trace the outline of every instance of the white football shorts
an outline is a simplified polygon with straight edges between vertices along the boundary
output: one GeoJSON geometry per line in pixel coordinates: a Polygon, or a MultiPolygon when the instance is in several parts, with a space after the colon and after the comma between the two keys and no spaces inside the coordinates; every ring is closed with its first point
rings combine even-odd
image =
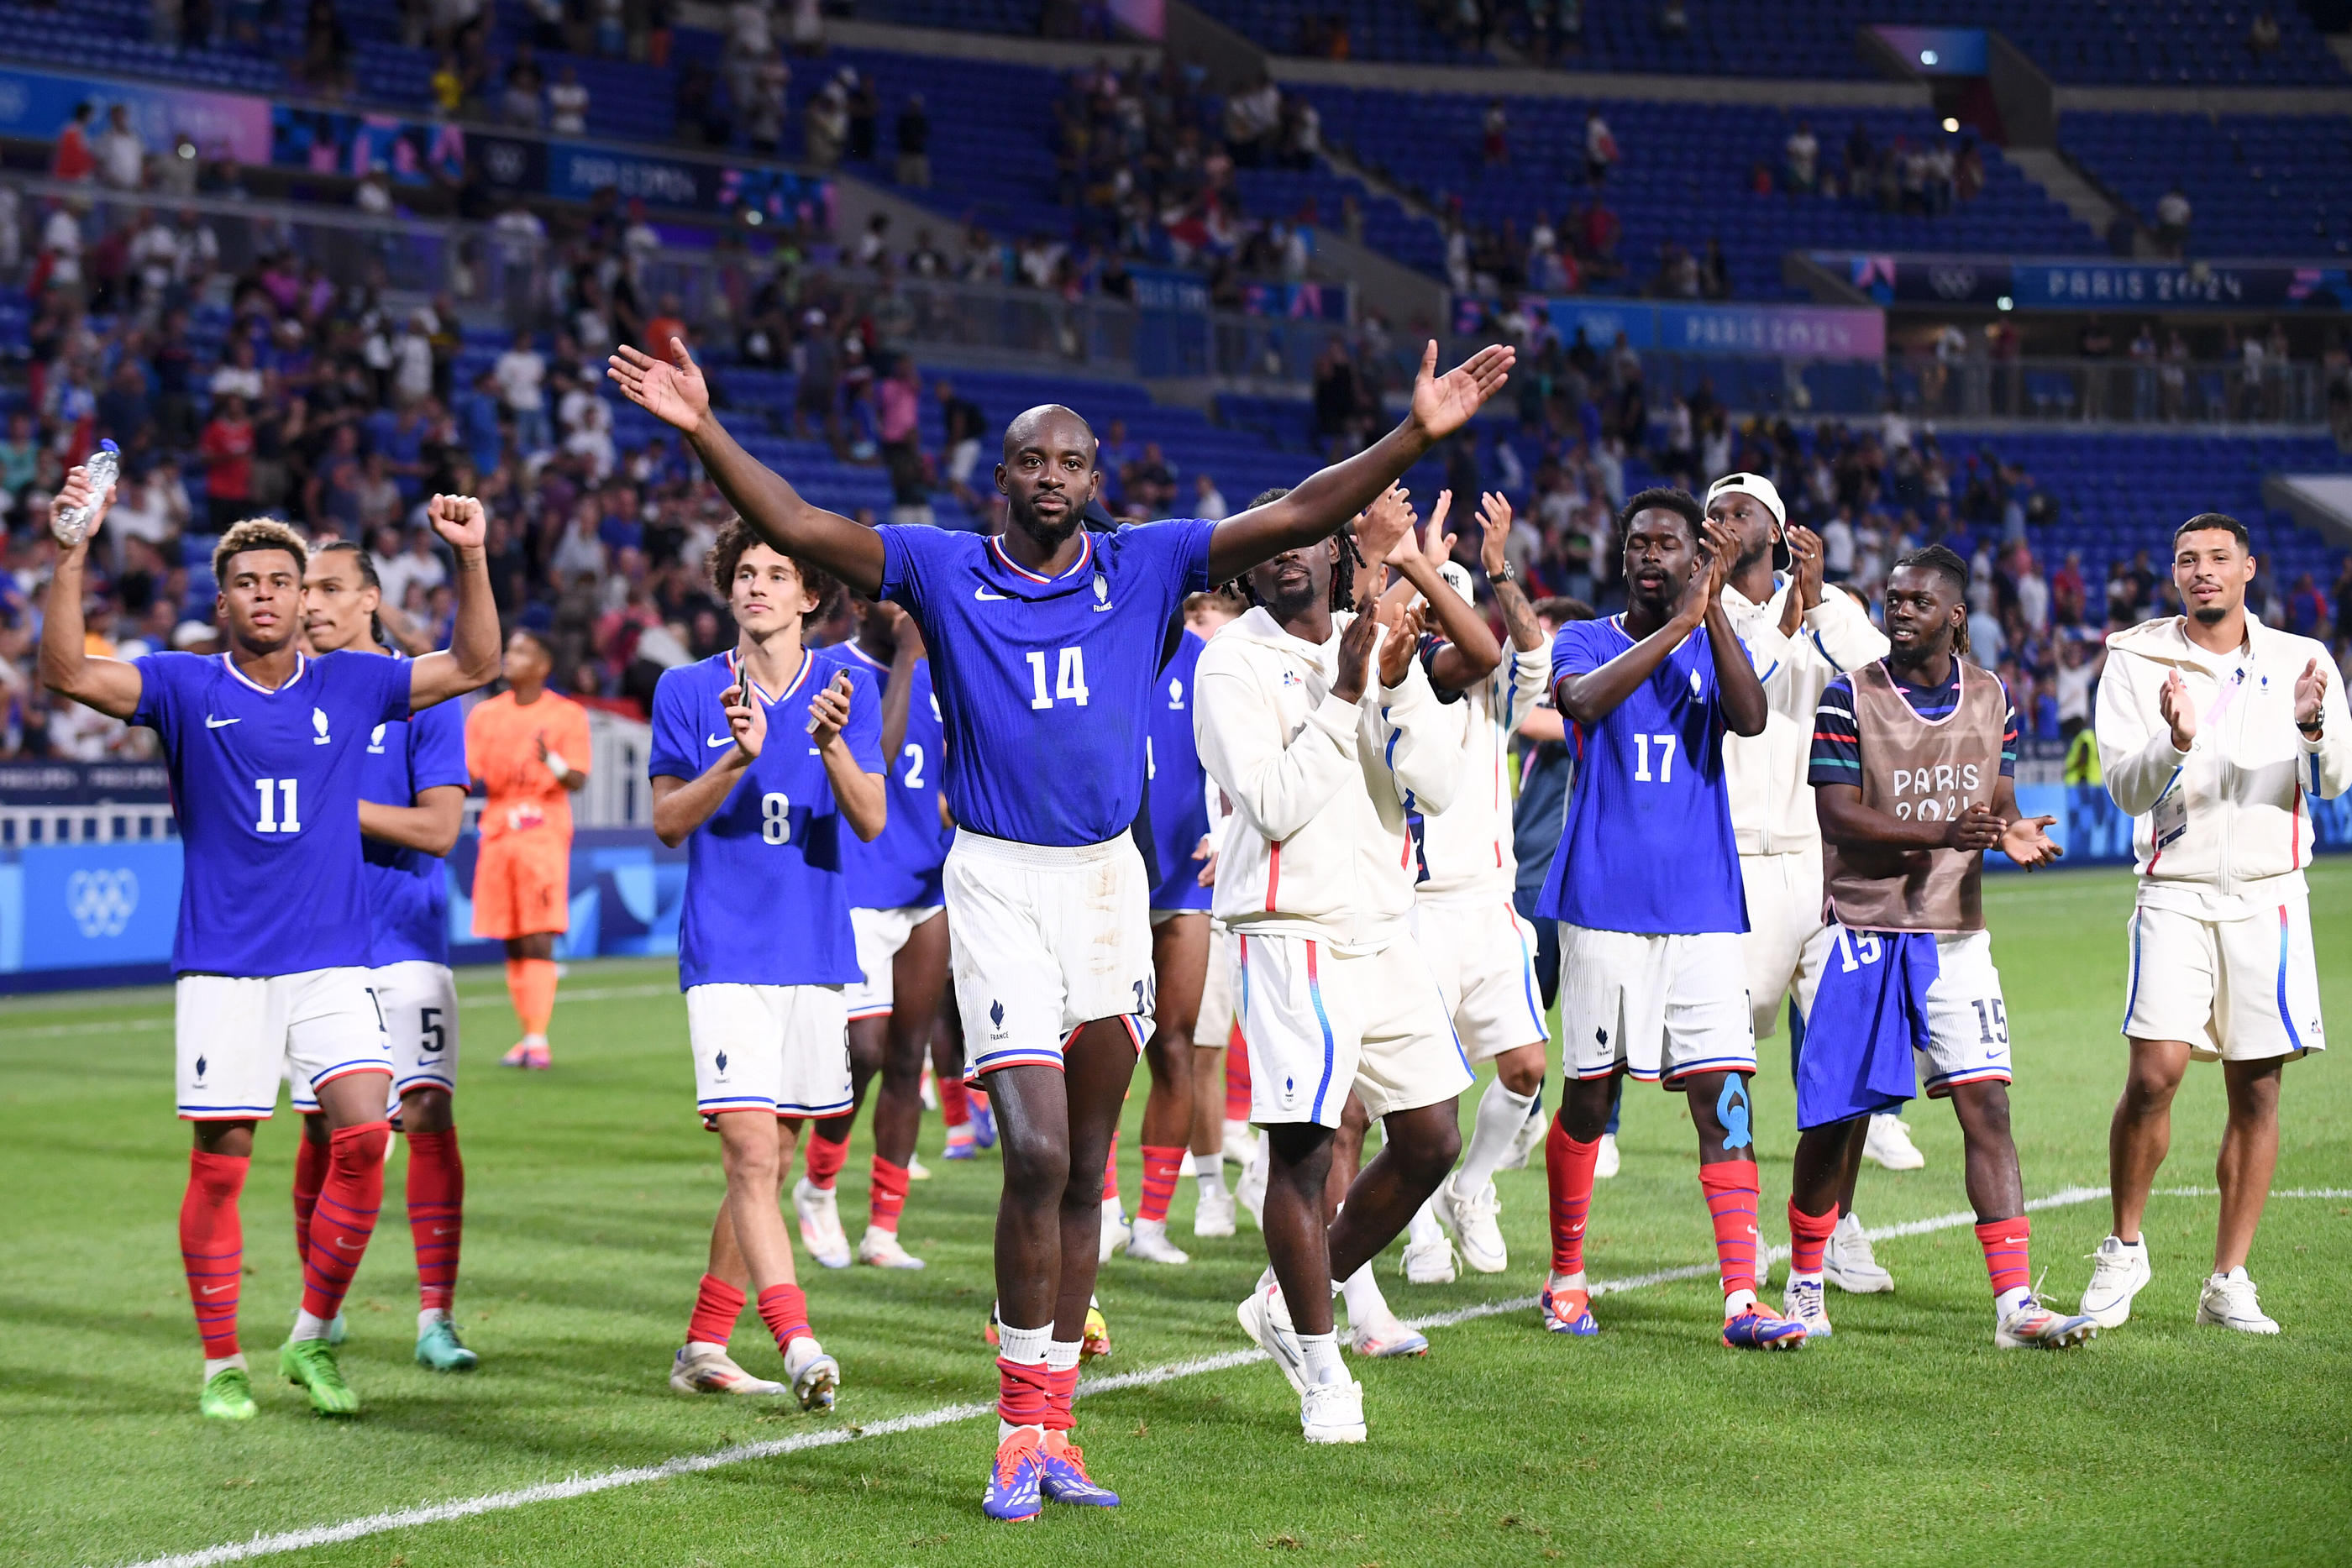
{"type": "Polygon", "coordinates": [[[1213,921],[1202,1000],[1193,1031],[1193,1043],[1197,1048],[1220,1049],[1228,1046],[1234,1017],[1236,946],[1223,925],[1213,921]]]}
{"type": "Polygon", "coordinates": [[[2130,918],[2128,997],[2122,1033],[2132,1039],[2186,1041],[2198,1061],[2294,1060],[2326,1046],[2307,896],[2301,895],[2235,921],[2210,921],[2180,910],[2141,904],[2130,918]]]}
{"type": "Polygon", "coordinates": [[[851,1020],[889,1015],[893,1010],[895,957],[905,946],[915,929],[943,912],[940,904],[878,909],[854,908],[851,912],[857,962],[864,979],[846,988],[847,1016],[851,1020]]]}
{"type": "Polygon", "coordinates": [[[1729,933],[1656,935],[1595,930],[1563,922],[1559,925],[1562,981],[1559,993],[1565,1071],[1579,1080],[1607,1077],[1622,1064],[1630,1076],[1675,1088],[1680,1078],[1699,1071],[1754,1072],[1756,1051],[1739,935],[1729,933]]]}
{"type": "MultiPolygon", "coordinates": [[[[401,1095],[415,1088],[430,1087],[453,1092],[458,1067],[458,1009],[453,973],[447,966],[413,959],[367,970],[368,983],[381,1009],[392,1049],[394,1074],[387,1115],[398,1115],[401,1095]]],[[[291,1108],[305,1114],[319,1110],[309,1082],[295,1073],[289,1062],[287,1071],[291,1108]]]]}
{"type": "Polygon", "coordinates": [[[1066,847],[1021,844],[961,829],[950,847],[941,874],[950,923],[954,988],[965,1034],[969,1077],[975,1079],[1000,1067],[1028,1064],[1062,1066],[1064,1049],[1080,1028],[1097,1019],[1122,1019],[1139,1053],[1150,1032],[1153,977],[1147,873],[1139,850],[1127,833],[1095,845],[1066,847]]]}
{"type": "Polygon", "coordinates": [[[1454,1099],[1471,1085],[1475,1078],[1452,1026],[1435,977],[1409,933],[1376,954],[1342,955],[1318,940],[1302,936],[1235,933],[1241,1030],[1249,1053],[1253,1123],[1339,1125],[1351,1089],[1375,1120],[1393,1112],[1419,1108],[1454,1099]]]}
{"type": "Polygon", "coordinates": [[[1770,1038],[1778,1030],[1784,1002],[1801,987],[1808,945],[1823,926],[1823,862],[1818,845],[1807,852],[1739,856],[1749,929],[1740,939],[1756,1039],[1770,1038]]]}
{"type": "Polygon", "coordinates": [[[1525,1045],[1547,1045],[1550,1038],[1534,974],[1535,929],[1506,898],[1417,905],[1412,919],[1416,940],[1436,981],[1465,1056],[1474,1066],[1525,1045]]]}
{"type": "MultiPolygon", "coordinates": [[[[2012,1081],[2011,1052],[2000,978],[1992,959],[1990,932],[1936,934],[1938,973],[1927,996],[1928,1046],[1914,1054],[1925,1093],[1930,1098],[1946,1097],[1956,1083],[2012,1081]]],[[[1806,948],[1803,979],[1797,998],[1801,1015],[1810,1015],[1816,989],[1828,967],[1876,961],[1862,946],[1875,941],[1874,935],[1832,924],[1817,932],[1806,948]]]]}
{"type": "Polygon", "coordinates": [[[392,1075],[396,1062],[383,1017],[370,988],[371,970],[359,967],[337,967],[267,978],[184,973],[175,981],[176,1104],[180,1120],[264,1120],[273,1113],[281,1076],[292,1079],[315,1105],[315,1089],[344,1076],[366,1072],[392,1075]]]}
{"type": "Polygon", "coordinates": [[[768,1110],[782,1117],[830,1117],[850,1110],[854,1102],[847,1043],[844,986],[786,986],[722,983],[695,986],[686,990],[689,1038],[695,1066],[698,1110],[707,1116],[730,1111],[768,1110]]]}

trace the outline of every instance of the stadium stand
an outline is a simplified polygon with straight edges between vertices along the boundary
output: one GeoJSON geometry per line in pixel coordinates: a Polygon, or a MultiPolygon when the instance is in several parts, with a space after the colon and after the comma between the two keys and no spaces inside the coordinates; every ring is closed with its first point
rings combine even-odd
{"type": "Polygon", "coordinates": [[[2352,121],[2338,117],[2068,112],[2059,121],[2063,151],[2132,207],[2144,225],[2157,225],[2157,203],[2176,184],[2192,205],[2186,251],[2191,256],[2332,256],[2352,251],[2352,121]]]}

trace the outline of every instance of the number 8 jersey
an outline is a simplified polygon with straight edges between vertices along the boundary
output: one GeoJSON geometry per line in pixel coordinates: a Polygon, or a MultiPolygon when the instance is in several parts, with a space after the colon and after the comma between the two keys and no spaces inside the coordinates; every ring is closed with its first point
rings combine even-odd
{"type": "MultiPolygon", "coordinates": [[[[1642,685],[1592,727],[1570,726],[1575,768],[1563,832],[1538,905],[1538,915],[1593,930],[1654,935],[1747,932],[1748,924],[1723,761],[1724,722],[1712,647],[1703,627],[1668,655],[1642,685]]],[[[1564,625],[1554,641],[1551,683],[1600,668],[1634,645],[1620,616],[1564,625]]]]}
{"type": "Polygon", "coordinates": [[[164,752],[184,852],[173,971],[263,978],[370,963],[370,925],[358,817],[363,751],[376,726],[409,717],[410,664],[369,653],[341,652],[312,658],[298,654],[294,675],[273,692],[251,681],[223,654],[156,653],[139,658],[142,693],[131,723],[156,729],[164,752]]]}
{"type": "MultiPolygon", "coordinates": [[[[767,730],[761,754],[740,776],[723,804],[691,835],[678,945],[681,989],[707,984],[845,985],[859,980],[846,874],[856,834],[841,816],[821,756],[807,732],[809,702],[845,671],[851,682],[851,713],[844,736],[861,771],[881,773],[879,690],[869,673],[838,651],[803,650],[800,669],[783,691],[772,695],[751,688],[767,709],[767,730]]],[[[720,697],[737,680],[732,652],[663,673],[655,692],[649,776],[692,781],[735,745],[720,697]]]]}

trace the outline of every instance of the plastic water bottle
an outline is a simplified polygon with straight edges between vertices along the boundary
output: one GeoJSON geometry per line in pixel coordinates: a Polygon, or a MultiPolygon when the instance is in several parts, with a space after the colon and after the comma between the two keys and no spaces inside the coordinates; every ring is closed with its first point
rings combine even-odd
{"type": "Polygon", "coordinates": [[[84,465],[91,498],[85,507],[61,508],[55,514],[52,525],[54,535],[61,544],[69,547],[80,544],[87,535],[91,516],[115,487],[120,467],[120,453],[117,444],[109,438],[100,442],[99,449],[90,455],[84,465]]]}

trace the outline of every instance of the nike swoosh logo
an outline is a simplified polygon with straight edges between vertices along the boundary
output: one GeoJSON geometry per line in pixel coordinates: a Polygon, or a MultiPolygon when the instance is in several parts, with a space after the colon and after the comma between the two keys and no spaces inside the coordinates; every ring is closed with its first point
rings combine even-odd
{"type": "Polygon", "coordinates": [[[207,1296],[236,1288],[234,1284],[219,1285],[201,1288],[201,1293],[207,1296]]]}
{"type": "Polygon", "coordinates": [[[348,1239],[339,1236],[333,1239],[335,1244],[338,1248],[349,1250],[364,1250],[365,1242],[354,1246],[348,1239]]]}
{"type": "Polygon", "coordinates": [[[457,1233],[458,1228],[455,1227],[447,1228],[435,1228],[432,1232],[436,1238],[457,1233]]]}
{"type": "Polygon", "coordinates": [[[979,601],[1006,601],[1010,596],[990,591],[983,587],[975,590],[974,598],[979,601]]]}
{"type": "Polygon", "coordinates": [[[706,743],[708,747],[714,748],[734,745],[734,737],[730,735],[724,737],[708,737],[706,743]]]}
{"type": "Polygon", "coordinates": [[[222,719],[207,715],[205,720],[207,729],[215,729],[242,722],[241,718],[236,717],[222,719]]]}

